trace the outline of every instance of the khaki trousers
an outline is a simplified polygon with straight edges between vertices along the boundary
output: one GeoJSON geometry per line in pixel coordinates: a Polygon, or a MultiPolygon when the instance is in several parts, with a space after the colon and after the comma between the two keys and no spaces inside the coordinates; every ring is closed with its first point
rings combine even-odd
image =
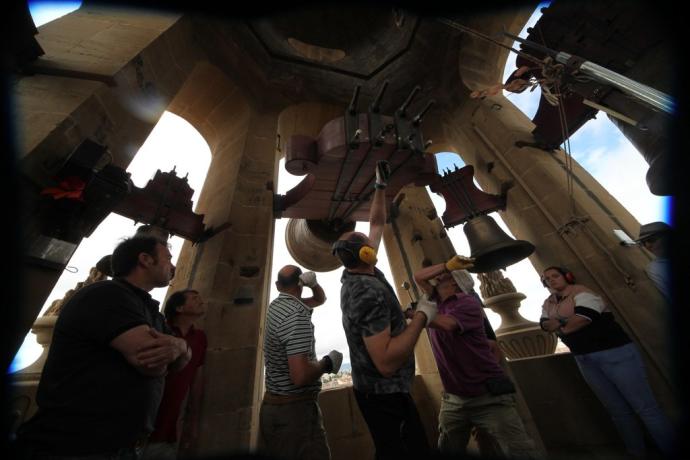
{"type": "Polygon", "coordinates": [[[535,459],[540,458],[535,448],[534,443],[528,435],[516,408],[515,394],[507,394],[495,396],[488,394],[470,398],[465,398],[444,392],[439,415],[439,449],[443,454],[458,455],[464,454],[467,446],[472,428],[475,427],[486,432],[496,441],[496,452],[503,457],[527,459],[535,459]]]}
{"type": "Polygon", "coordinates": [[[263,400],[260,411],[260,428],[259,451],[277,459],[298,460],[330,460],[331,456],[325,432],[321,410],[316,399],[277,404],[263,400]]]}

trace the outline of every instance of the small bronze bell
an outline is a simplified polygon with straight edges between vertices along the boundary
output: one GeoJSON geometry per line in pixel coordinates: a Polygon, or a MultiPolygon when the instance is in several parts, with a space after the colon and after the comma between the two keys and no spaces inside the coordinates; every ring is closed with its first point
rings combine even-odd
{"type": "Polygon", "coordinates": [[[481,215],[468,220],[463,229],[469,243],[471,251],[471,257],[475,259],[474,267],[467,270],[474,273],[483,273],[505,268],[529,256],[535,249],[534,245],[526,241],[512,239],[503,231],[493,219],[487,215],[481,215]]]}

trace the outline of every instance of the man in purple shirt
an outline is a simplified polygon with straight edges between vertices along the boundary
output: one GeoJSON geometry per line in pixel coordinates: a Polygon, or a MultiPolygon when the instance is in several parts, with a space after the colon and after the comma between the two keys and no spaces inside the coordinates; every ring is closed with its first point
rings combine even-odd
{"type": "Polygon", "coordinates": [[[442,454],[464,454],[473,426],[484,430],[494,438],[504,457],[539,458],[533,442],[527,434],[516,409],[515,387],[500,367],[489,345],[484,326],[484,316],[480,302],[473,294],[464,292],[456,281],[452,271],[457,267],[467,268],[467,258],[456,256],[448,262],[426,267],[415,273],[415,280],[421,289],[433,300],[438,301],[438,315],[429,325],[429,335],[444,389],[439,418],[439,434],[438,447],[442,454]]]}

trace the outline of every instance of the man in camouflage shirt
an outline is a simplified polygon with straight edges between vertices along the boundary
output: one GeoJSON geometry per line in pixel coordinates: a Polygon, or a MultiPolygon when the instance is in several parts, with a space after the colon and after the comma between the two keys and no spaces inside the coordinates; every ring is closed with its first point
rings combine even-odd
{"type": "Polygon", "coordinates": [[[375,190],[370,213],[370,236],[355,232],[345,233],[333,247],[333,252],[343,263],[346,268],[342,275],[341,304],[343,324],[350,351],[354,392],[358,405],[367,424],[375,445],[377,459],[400,459],[414,455],[424,459],[430,447],[410,391],[415,370],[414,357],[414,346],[422,330],[434,318],[436,311],[435,304],[424,299],[420,301],[410,323],[406,324],[400,305],[394,291],[381,272],[375,268],[376,256],[386,219],[385,202],[385,187],[390,170],[387,162],[381,160],[377,165],[375,190]]]}

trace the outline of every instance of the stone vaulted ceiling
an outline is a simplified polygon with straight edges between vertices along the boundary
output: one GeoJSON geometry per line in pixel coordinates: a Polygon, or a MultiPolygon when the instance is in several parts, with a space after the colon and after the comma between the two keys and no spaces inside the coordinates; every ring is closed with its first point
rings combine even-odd
{"type": "MultiPolygon", "coordinates": [[[[376,95],[384,80],[390,81],[381,110],[391,111],[401,104],[415,85],[421,86],[421,91],[415,100],[422,101],[434,98],[441,104],[457,104],[456,95],[468,93],[458,71],[463,43],[466,39],[461,32],[438,22],[434,16],[421,16],[389,6],[338,6],[332,5],[278,13],[273,16],[245,19],[218,19],[200,15],[196,18],[198,38],[213,63],[234,77],[243,79],[242,83],[259,101],[283,103],[313,98],[325,99],[338,104],[347,104],[352,96],[355,85],[361,85],[361,100],[368,102],[376,95]]],[[[456,19],[484,31],[495,31],[510,26],[515,14],[506,16],[487,15],[478,19],[456,19]]],[[[486,62],[475,62],[493,84],[499,81],[505,54],[498,66],[493,53],[488,53],[486,62]]]]}

